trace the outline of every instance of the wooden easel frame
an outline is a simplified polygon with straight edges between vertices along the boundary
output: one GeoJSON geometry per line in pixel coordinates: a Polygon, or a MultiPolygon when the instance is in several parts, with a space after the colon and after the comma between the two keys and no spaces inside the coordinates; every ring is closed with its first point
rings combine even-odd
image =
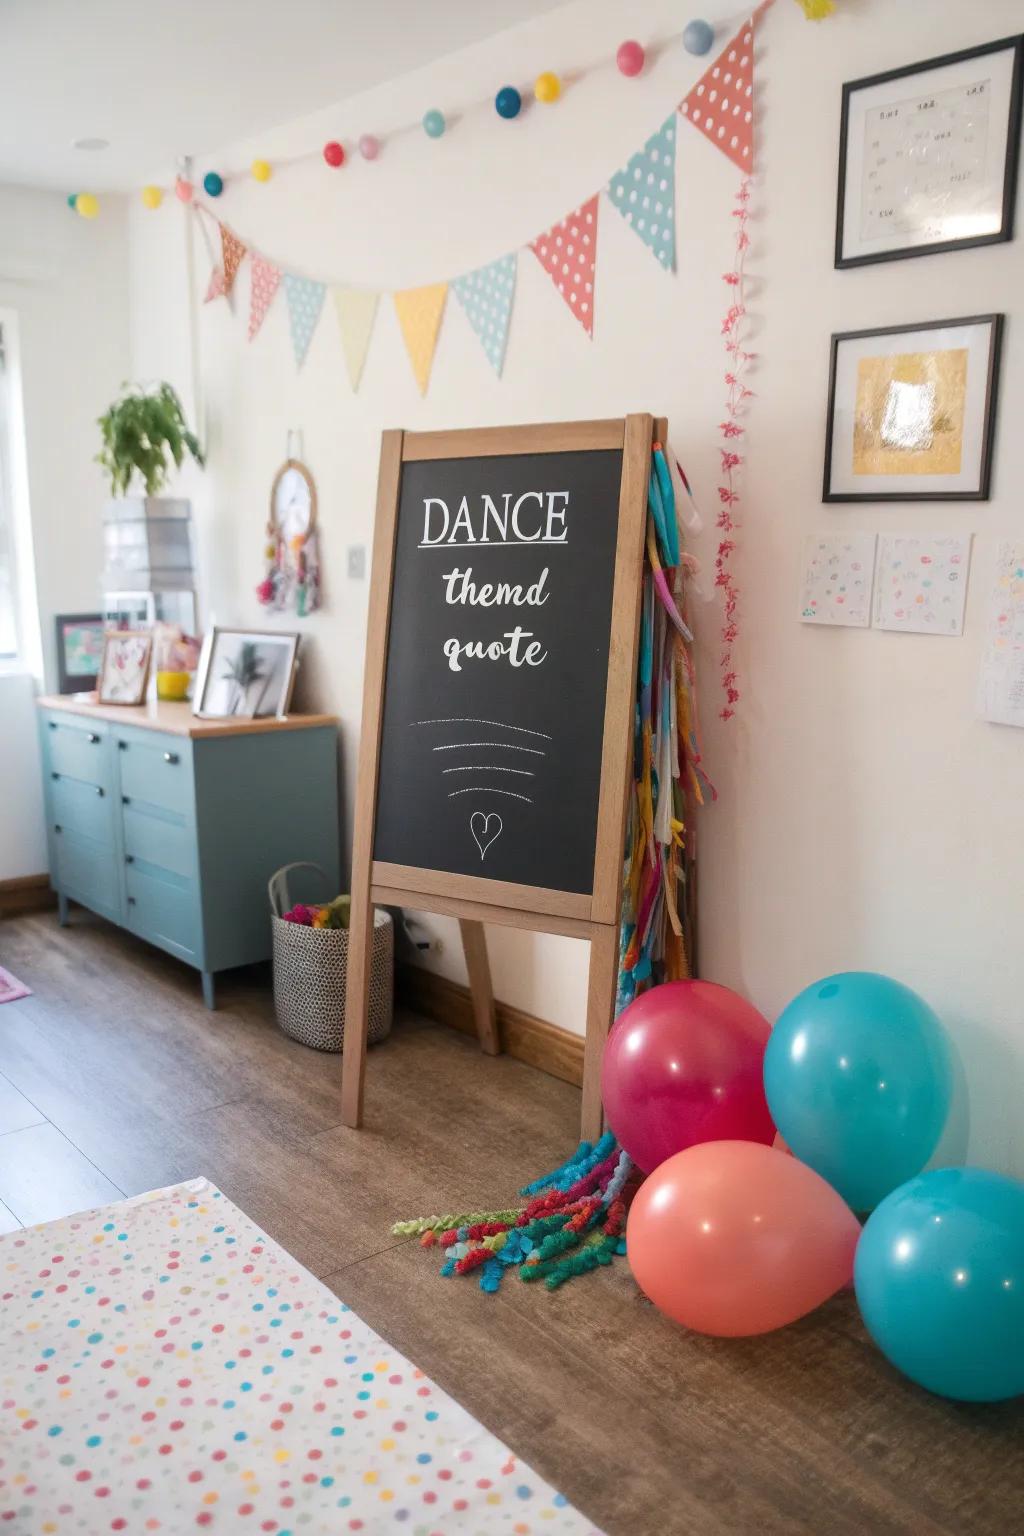
{"type": "Polygon", "coordinates": [[[591,943],[582,1100],[582,1135],[594,1139],[602,1128],[600,1073],[602,1051],[613,1017],[617,981],[624,832],[632,772],[633,724],[650,459],[656,429],[663,441],[667,424],[642,414],[612,420],[425,433],[385,431],[382,440],[373,553],[356,800],[342,1086],[342,1122],[352,1128],[362,1124],[368,1017],[373,908],[377,904],[406,906],[459,918],[480,1044],[491,1055],[500,1051],[483,925],[487,922],[587,939],[591,943]],[[374,861],[373,850],[391,600],[402,465],[413,461],[620,448],[623,452],[592,893],[574,893],[374,861]]]}

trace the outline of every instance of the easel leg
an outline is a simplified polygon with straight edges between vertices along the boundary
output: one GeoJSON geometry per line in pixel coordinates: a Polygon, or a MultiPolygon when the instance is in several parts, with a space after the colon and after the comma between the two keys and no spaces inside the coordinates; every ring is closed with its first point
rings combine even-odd
{"type": "Polygon", "coordinates": [[[460,919],[460,931],[465,956],[477,1033],[481,1048],[486,1054],[497,1055],[501,1050],[496,1018],[484,926],[480,921],[460,919]]]}
{"type": "Polygon", "coordinates": [[[619,934],[617,925],[603,925],[593,930],[590,955],[582,1100],[581,1138],[594,1141],[601,1135],[603,1127],[603,1111],[600,1082],[602,1057],[605,1043],[613,1018],[618,974],[619,934]]]}
{"type": "Polygon", "coordinates": [[[369,878],[352,892],[346,989],[344,1038],[342,1069],[342,1124],[356,1129],[362,1124],[365,1071],[369,1015],[369,986],[373,933],[373,912],[370,899],[369,878]]]}

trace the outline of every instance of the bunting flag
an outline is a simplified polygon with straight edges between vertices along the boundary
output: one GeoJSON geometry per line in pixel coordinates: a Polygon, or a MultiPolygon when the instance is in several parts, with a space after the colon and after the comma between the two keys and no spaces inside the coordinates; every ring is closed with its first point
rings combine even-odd
{"type": "Polygon", "coordinates": [[[211,270],[208,286],[203,303],[208,303],[220,297],[226,296],[225,277],[223,268],[218,265],[211,270]]]}
{"type": "Polygon", "coordinates": [[[333,293],[339,324],[346,365],[351,385],[354,391],[358,391],[378,304],[379,295],[375,292],[357,289],[336,288],[333,293]]]}
{"type": "Polygon", "coordinates": [[[753,169],[753,96],[754,18],[753,14],[680,104],[679,111],[742,170],[748,174],[753,169]]]}
{"type": "Polygon", "coordinates": [[[247,252],[245,245],[225,226],[221,224],[220,229],[222,252],[223,292],[228,296],[232,291],[238,269],[247,252]]]}
{"type": "Polygon", "coordinates": [[[281,281],[282,270],[261,256],[253,255],[251,269],[250,312],[248,330],[248,341],[252,341],[260,328],[281,281]]]}
{"type": "Polygon", "coordinates": [[[421,395],[426,393],[448,289],[448,283],[439,283],[395,293],[393,299],[405,343],[421,395]]]}
{"type": "Polygon", "coordinates": [[[301,367],[304,361],[320,315],[326,291],[326,284],[296,274],[284,272],[284,280],[294,354],[297,367],[301,367]]]}
{"type": "Polygon", "coordinates": [[[516,254],[512,253],[452,281],[452,288],[497,375],[501,375],[504,359],[514,293],[516,273],[516,254]]]}
{"type": "Polygon", "coordinates": [[[654,253],[661,265],[669,270],[675,270],[675,181],[676,115],[674,111],[661,127],[609,182],[608,194],[612,202],[638,236],[654,253]]]}
{"type": "Polygon", "coordinates": [[[593,336],[593,311],[598,209],[598,193],[529,245],[589,337],[593,336]]]}

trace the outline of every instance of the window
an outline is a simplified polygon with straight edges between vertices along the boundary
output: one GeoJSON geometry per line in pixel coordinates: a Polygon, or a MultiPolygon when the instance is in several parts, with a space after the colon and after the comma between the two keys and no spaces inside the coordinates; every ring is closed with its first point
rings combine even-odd
{"type": "Polygon", "coordinates": [[[0,663],[9,662],[17,658],[19,650],[19,632],[16,600],[17,580],[13,535],[10,438],[10,375],[7,340],[4,328],[0,321],[0,663]]]}

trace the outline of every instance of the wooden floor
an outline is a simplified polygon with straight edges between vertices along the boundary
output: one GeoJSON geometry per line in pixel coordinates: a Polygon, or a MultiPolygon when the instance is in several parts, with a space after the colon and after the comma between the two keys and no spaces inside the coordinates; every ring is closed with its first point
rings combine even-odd
{"type": "Polygon", "coordinates": [[[484,1059],[470,1040],[440,1026],[403,1018],[390,1041],[369,1053],[366,1130],[349,1132],[339,1124],[339,1060],[295,1045],[276,1031],[265,973],[226,978],[215,1016],[203,1009],[194,973],[77,909],[66,932],[46,913],[0,923],[0,958],[35,994],[0,1008],[0,1200],[7,1225],[27,1224],[205,1173],[273,1236],[612,1536],[729,1536],[1010,1533],[1024,1522],[1024,1406],[959,1407],[928,1396],[896,1375],[867,1341],[848,1295],[781,1333],[750,1341],[716,1341],[684,1333],[640,1299],[624,1262],[552,1294],[508,1279],[498,1297],[484,1296],[471,1280],[440,1280],[436,1256],[388,1235],[392,1220],[443,1210],[504,1204],[522,1182],[560,1161],[575,1142],[579,1091],[506,1058],[484,1059]]]}

